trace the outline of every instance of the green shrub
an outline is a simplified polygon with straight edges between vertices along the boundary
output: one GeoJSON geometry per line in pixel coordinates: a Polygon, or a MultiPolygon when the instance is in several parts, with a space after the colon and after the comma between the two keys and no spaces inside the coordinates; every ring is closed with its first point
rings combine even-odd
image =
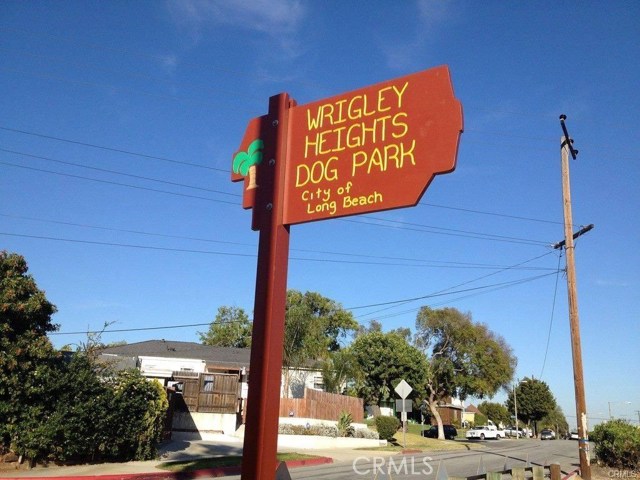
{"type": "Polygon", "coordinates": [[[400,421],[394,416],[377,416],[375,420],[376,427],[378,431],[380,439],[391,440],[399,428],[400,426],[400,421]]]}
{"type": "Polygon", "coordinates": [[[337,425],[338,432],[338,436],[343,437],[354,437],[355,428],[351,425],[353,420],[352,415],[348,412],[343,411],[340,415],[337,425]]]}
{"type": "Polygon", "coordinates": [[[623,420],[612,420],[595,426],[591,439],[595,444],[595,452],[598,463],[608,467],[624,469],[626,468],[633,469],[637,468],[640,463],[640,429],[623,420]]]}
{"type": "Polygon", "coordinates": [[[146,380],[138,371],[118,372],[107,379],[99,377],[92,360],[83,354],[76,354],[70,362],[61,361],[48,372],[44,381],[46,395],[42,396],[40,402],[22,406],[22,416],[16,423],[11,447],[16,453],[34,461],[76,462],[146,460],[155,458],[157,445],[161,438],[168,402],[163,389],[157,382],[146,380]]]}

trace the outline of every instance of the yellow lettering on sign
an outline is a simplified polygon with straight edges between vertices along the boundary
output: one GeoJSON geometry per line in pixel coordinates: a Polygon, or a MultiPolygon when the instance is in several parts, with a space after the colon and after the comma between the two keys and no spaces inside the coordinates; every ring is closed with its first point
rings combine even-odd
{"type": "Polygon", "coordinates": [[[296,169],[296,187],[301,187],[306,185],[310,182],[313,184],[317,184],[323,181],[331,182],[338,179],[338,171],[337,167],[330,165],[339,159],[334,156],[325,161],[318,160],[310,165],[304,164],[299,164],[296,169]]]}
{"type": "Polygon", "coordinates": [[[383,202],[383,197],[380,192],[374,191],[372,194],[364,196],[347,196],[343,197],[343,208],[350,208],[358,206],[362,206],[371,205],[383,202]]]}
{"type": "Polygon", "coordinates": [[[369,174],[373,171],[377,171],[384,172],[388,170],[390,160],[392,161],[391,166],[400,169],[404,167],[406,161],[410,162],[415,167],[415,158],[413,153],[416,143],[414,138],[408,146],[403,142],[395,144],[389,144],[382,147],[375,147],[370,154],[363,150],[354,152],[352,156],[352,177],[355,177],[358,171],[369,174]]]}

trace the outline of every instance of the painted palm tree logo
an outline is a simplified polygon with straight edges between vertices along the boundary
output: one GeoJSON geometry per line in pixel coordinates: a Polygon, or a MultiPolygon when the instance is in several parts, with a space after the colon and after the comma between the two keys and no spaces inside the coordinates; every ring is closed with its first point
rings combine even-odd
{"type": "Polygon", "coordinates": [[[249,185],[247,186],[247,190],[257,188],[256,179],[256,166],[262,162],[263,156],[262,150],[265,143],[260,139],[255,139],[249,146],[247,151],[241,151],[236,154],[233,160],[233,172],[245,176],[249,175],[249,185]]]}

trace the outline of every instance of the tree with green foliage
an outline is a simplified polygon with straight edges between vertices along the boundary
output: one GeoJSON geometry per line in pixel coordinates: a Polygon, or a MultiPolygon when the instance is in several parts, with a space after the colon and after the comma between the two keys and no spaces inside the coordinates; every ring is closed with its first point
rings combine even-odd
{"type": "Polygon", "coordinates": [[[393,391],[399,382],[403,379],[414,389],[409,398],[420,398],[424,393],[424,386],[428,369],[425,357],[419,350],[407,343],[403,337],[395,333],[384,333],[375,331],[355,338],[349,349],[362,373],[355,386],[358,396],[364,399],[366,405],[377,405],[395,398],[393,391]]]}
{"type": "Polygon", "coordinates": [[[548,428],[553,429],[557,436],[556,438],[569,434],[569,426],[565,416],[561,407],[556,404],[555,408],[541,419],[540,424],[540,428],[548,428]]]}
{"type": "Polygon", "coordinates": [[[323,381],[325,391],[331,393],[350,393],[351,388],[355,385],[362,375],[352,351],[349,349],[342,349],[334,352],[330,352],[327,358],[323,361],[321,370],[323,381]]]}
{"type": "Polygon", "coordinates": [[[369,333],[376,332],[382,332],[382,323],[374,319],[368,320],[368,326],[359,324],[355,333],[355,337],[369,333]]]}
{"type": "Polygon", "coordinates": [[[288,290],[285,320],[285,328],[283,358],[283,362],[285,369],[285,381],[284,390],[288,396],[289,390],[291,370],[308,365],[308,361],[321,362],[327,358],[331,353],[339,350],[342,342],[349,334],[357,329],[358,325],[351,312],[347,311],[337,302],[314,292],[302,292],[295,290],[288,290]]]}
{"type": "MultiPolygon", "coordinates": [[[[534,433],[536,436],[538,431],[537,423],[545,417],[553,412],[557,404],[555,398],[546,382],[532,378],[523,378],[515,388],[516,392],[518,412],[518,418],[530,425],[533,423],[534,433]]],[[[514,391],[510,390],[507,400],[507,407],[510,411],[514,411],[514,391]]]]}
{"type": "Polygon", "coordinates": [[[40,461],[82,462],[104,460],[144,460],[153,458],[160,439],[168,402],[163,389],[157,382],[147,381],[138,371],[126,372],[114,372],[98,363],[95,346],[100,339],[92,338],[84,345],[85,349],[74,352],[57,353],[45,335],[56,328],[49,320],[55,309],[29,275],[25,259],[18,255],[0,251],[0,419],[0,438],[2,447],[25,457],[31,462],[40,461]]]}
{"type": "Polygon", "coordinates": [[[202,343],[206,345],[225,347],[246,348],[251,348],[252,328],[252,324],[243,308],[236,307],[220,306],[214,320],[210,325],[207,332],[198,332],[202,343]]]}
{"type": "Polygon", "coordinates": [[[511,419],[510,413],[504,405],[496,402],[483,401],[477,406],[478,410],[497,425],[501,424],[504,426],[508,425],[511,419]]]}
{"type": "Polygon", "coordinates": [[[56,330],[57,326],[52,323],[51,318],[56,311],[56,307],[46,299],[44,292],[38,288],[32,276],[28,274],[28,267],[24,258],[18,254],[0,251],[0,419],[0,442],[6,447],[10,447],[22,433],[20,425],[40,416],[42,404],[41,398],[46,395],[46,381],[54,369],[58,355],[45,334],[56,330]]]}
{"type": "Polygon", "coordinates": [[[490,331],[486,325],[473,322],[470,314],[461,312],[454,308],[447,308],[435,310],[425,306],[420,309],[416,321],[416,345],[424,351],[428,359],[429,367],[426,383],[426,399],[430,409],[438,424],[439,438],[444,439],[441,417],[437,409],[439,403],[450,397],[457,397],[464,400],[467,396],[475,396],[479,398],[491,397],[501,388],[506,388],[512,379],[517,360],[503,338],[490,331]]]}

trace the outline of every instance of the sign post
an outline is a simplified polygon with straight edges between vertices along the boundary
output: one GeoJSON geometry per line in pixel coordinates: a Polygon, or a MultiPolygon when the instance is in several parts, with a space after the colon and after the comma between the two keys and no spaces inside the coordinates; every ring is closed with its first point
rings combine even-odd
{"type": "Polygon", "coordinates": [[[252,229],[260,232],[259,240],[247,414],[242,464],[242,480],[273,480],[276,473],[278,424],[283,348],[290,225],[313,221],[416,205],[436,174],[452,172],[455,168],[459,138],[463,128],[462,106],[454,96],[448,68],[441,66],[327,99],[299,106],[284,93],[270,98],[268,114],[249,121],[239,149],[233,157],[231,181],[244,181],[243,208],[253,208],[252,229]]]}
{"type": "MultiPolygon", "coordinates": [[[[411,412],[411,404],[410,400],[407,407],[406,397],[410,394],[413,389],[403,378],[395,388],[396,393],[400,396],[402,400],[400,404],[401,408],[401,416],[403,427],[403,445],[406,449],[406,432],[407,412],[411,412]]],[[[397,404],[400,401],[396,401],[397,404]]]]}

